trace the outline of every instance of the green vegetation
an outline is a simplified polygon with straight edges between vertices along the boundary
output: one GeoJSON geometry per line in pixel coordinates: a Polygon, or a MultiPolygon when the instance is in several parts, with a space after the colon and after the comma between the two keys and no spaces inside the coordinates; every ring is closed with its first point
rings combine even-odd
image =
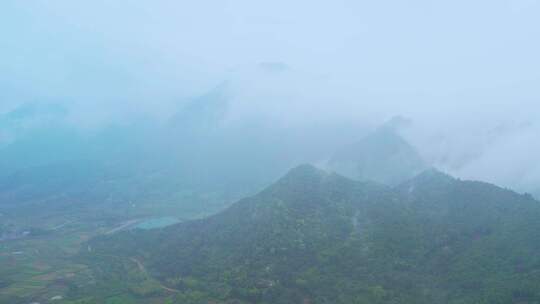
{"type": "MultiPolygon", "coordinates": [[[[229,202],[222,194],[177,190],[168,192],[168,200],[165,192],[167,188],[163,187],[154,191],[149,191],[144,195],[139,195],[136,200],[117,199],[92,202],[97,197],[87,193],[76,198],[74,193],[64,196],[54,195],[47,192],[42,195],[28,195],[26,199],[17,202],[18,196],[11,201],[2,200],[0,204],[0,236],[6,236],[0,243],[0,303],[25,304],[33,302],[48,303],[52,297],[62,296],[63,300],[57,300],[53,303],[70,303],[74,298],[79,303],[150,303],[153,297],[159,303],[171,293],[158,286],[157,281],[142,275],[136,264],[129,260],[124,261],[122,272],[126,275],[119,279],[99,276],[82,261],[76,257],[80,251],[89,250],[85,242],[93,237],[118,231],[127,223],[134,223],[122,229],[135,228],[136,224],[141,223],[143,228],[158,228],[167,224],[172,224],[172,218],[178,218],[183,220],[201,218],[224,208],[229,202]],[[163,191],[160,196],[156,195],[158,191],[163,191]],[[97,289],[101,290],[94,294],[97,289]]],[[[108,272],[119,268],[106,268],[108,272]]],[[[125,187],[123,182],[116,187],[125,187]]]]}
{"type": "MultiPolygon", "coordinates": [[[[156,231],[132,231],[89,241],[93,251],[82,252],[80,259],[95,271],[101,269],[104,275],[111,275],[111,266],[99,266],[103,261],[124,263],[136,258],[160,284],[174,291],[167,297],[174,303],[469,303],[535,303],[540,301],[540,223],[540,204],[527,195],[521,195],[485,183],[460,181],[435,171],[429,171],[394,189],[374,184],[355,182],[339,176],[325,173],[309,166],[303,166],[293,170],[275,184],[253,197],[242,200],[225,211],[206,219],[188,222],[156,231]]],[[[127,272],[114,270],[113,274],[127,272]]]]}
{"type": "Polygon", "coordinates": [[[484,183],[457,180],[434,170],[430,170],[394,188],[372,183],[358,182],[308,166],[300,166],[257,195],[239,201],[220,213],[207,217],[179,206],[174,213],[164,211],[173,209],[167,204],[146,203],[136,206],[121,204],[107,213],[99,212],[100,206],[81,205],[76,208],[66,208],[42,215],[31,208],[8,209],[2,216],[11,219],[2,224],[3,229],[19,229],[32,231],[27,237],[0,243],[0,303],[52,302],[52,297],[61,296],[58,304],[121,303],[237,303],[449,303],[453,304],[484,303],[540,303],[540,220],[540,204],[528,195],[522,195],[484,183]],[[158,229],[128,229],[143,223],[160,226],[172,214],[179,218],[187,214],[197,219],[158,229]]]}

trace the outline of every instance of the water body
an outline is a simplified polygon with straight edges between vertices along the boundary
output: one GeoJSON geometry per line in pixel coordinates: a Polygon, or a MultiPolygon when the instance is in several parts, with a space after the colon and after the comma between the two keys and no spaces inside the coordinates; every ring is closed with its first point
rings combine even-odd
{"type": "Polygon", "coordinates": [[[162,217],[158,218],[153,218],[145,220],[139,223],[132,228],[147,230],[166,227],[180,222],[180,220],[174,217],[162,217]]]}

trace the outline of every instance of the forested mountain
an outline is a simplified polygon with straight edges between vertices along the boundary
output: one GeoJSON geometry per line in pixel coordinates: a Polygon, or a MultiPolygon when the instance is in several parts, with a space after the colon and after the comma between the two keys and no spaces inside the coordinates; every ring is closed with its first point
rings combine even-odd
{"type": "Polygon", "coordinates": [[[429,170],[394,188],[372,183],[357,182],[338,175],[324,172],[307,164],[292,170],[285,176],[257,195],[241,200],[226,210],[206,219],[187,222],[159,230],[149,231],[133,231],[97,238],[89,243],[81,258],[91,261],[97,257],[109,256],[130,258],[140,262],[157,279],[176,293],[173,302],[180,303],[491,303],[535,303],[540,300],[540,203],[528,195],[522,195],[486,183],[458,180],[435,170],[429,170]]]}

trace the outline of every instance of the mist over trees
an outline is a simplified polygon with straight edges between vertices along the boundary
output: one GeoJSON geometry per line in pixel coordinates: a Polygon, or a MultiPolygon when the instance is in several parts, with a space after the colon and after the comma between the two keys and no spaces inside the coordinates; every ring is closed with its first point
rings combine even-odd
{"type": "Polygon", "coordinates": [[[346,0],[326,1],[166,1],[97,0],[89,2],[3,0],[0,7],[0,303],[118,304],[187,303],[196,304],[301,303],[305,304],[366,303],[539,303],[540,153],[540,32],[540,2],[533,0],[493,0],[437,2],[427,0],[374,2],[346,0]]]}

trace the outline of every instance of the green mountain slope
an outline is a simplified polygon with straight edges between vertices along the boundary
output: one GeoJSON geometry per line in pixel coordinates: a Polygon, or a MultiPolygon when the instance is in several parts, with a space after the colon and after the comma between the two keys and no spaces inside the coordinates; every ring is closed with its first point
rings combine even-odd
{"type": "Polygon", "coordinates": [[[178,293],[174,296],[177,303],[499,303],[536,303],[540,298],[540,204],[529,196],[521,195],[485,183],[460,181],[432,169],[395,188],[355,181],[305,165],[292,170],[284,177],[257,195],[240,201],[225,211],[207,219],[183,223],[165,229],[147,232],[134,231],[96,239],[89,243],[91,250],[82,254],[90,261],[97,256],[110,256],[134,259],[141,262],[155,278],[178,293]]]}

